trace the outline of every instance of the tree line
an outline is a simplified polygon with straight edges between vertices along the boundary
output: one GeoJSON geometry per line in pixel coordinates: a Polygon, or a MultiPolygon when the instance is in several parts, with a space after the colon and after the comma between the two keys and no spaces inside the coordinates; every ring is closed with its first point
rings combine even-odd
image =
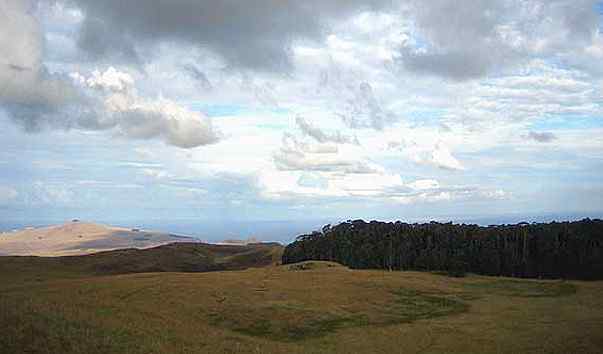
{"type": "Polygon", "coordinates": [[[585,219],[577,222],[561,222],[484,226],[433,222],[422,224],[416,224],[355,220],[349,220],[336,226],[326,225],[322,230],[297,237],[295,241],[287,246],[282,257],[283,264],[312,260],[334,261],[355,269],[421,270],[428,271],[446,271],[454,275],[461,275],[467,272],[486,275],[539,278],[603,279],[603,220],[585,219]]]}

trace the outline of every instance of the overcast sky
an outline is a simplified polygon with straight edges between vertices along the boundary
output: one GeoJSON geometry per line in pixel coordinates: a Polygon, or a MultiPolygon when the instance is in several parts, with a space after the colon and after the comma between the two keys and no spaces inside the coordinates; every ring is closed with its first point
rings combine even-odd
{"type": "Polygon", "coordinates": [[[0,0],[0,218],[31,220],[78,217],[94,219],[302,220],[364,218],[391,219],[474,218],[500,215],[575,214],[593,217],[603,216],[603,63],[602,4],[589,0],[398,0],[220,0],[39,0],[0,0]]]}

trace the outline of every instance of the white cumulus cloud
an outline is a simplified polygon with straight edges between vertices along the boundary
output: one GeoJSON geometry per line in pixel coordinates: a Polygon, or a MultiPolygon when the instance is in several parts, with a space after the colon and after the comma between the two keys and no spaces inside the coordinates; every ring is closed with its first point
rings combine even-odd
{"type": "Polygon", "coordinates": [[[219,139],[219,135],[214,128],[210,119],[201,113],[192,111],[171,100],[164,98],[153,100],[142,97],[137,93],[132,76],[110,67],[104,72],[95,71],[89,78],[77,73],[70,74],[72,78],[81,85],[101,92],[96,94],[104,97],[102,108],[98,113],[98,121],[104,126],[115,129],[124,136],[139,139],[159,138],[171,145],[183,148],[190,148],[213,143],[219,139]]]}

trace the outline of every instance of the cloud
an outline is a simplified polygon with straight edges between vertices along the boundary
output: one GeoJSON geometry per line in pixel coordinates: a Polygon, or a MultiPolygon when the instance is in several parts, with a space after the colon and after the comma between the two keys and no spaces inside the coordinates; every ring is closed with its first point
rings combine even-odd
{"type": "Polygon", "coordinates": [[[191,111],[168,99],[149,100],[139,96],[134,86],[134,80],[129,74],[118,71],[111,66],[104,72],[94,71],[90,77],[86,78],[78,73],[72,73],[72,78],[83,86],[100,92],[95,92],[95,97],[103,96],[102,111],[99,115],[99,127],[116,129],[123,136],[136,139],[143,139],[160,138],[167,143],[182,148],[191,148],[216,142],[219,138],[218,133],[214,130],[211,120],[201,113],[191,111]]]}
{"type": "Polygon", "coordinates": [[[372,85],[366,82],[361,82],[353,91],[353,97],[347,101],[343,111],[337,113],[349,127],[356,128],[363,128],[367,127],[377,130],[382,130],[386,125],[390,124],[396,120],[396,116],[391,112],[384,109],[378,101],[374,93],[372,85]]]}
{"type": "Polygon", "coordinates": [[[204,90],[208,91],[213,89],[213,85],[209,80],[206,74],[194,65],[188,64],[183,66],[184,71],[194,79],[195,79],[199,86],[204,90]]]}
{"type": "Polygon", "coordinates": [[[0,60],[0,107],[4,109],[14,121],[29,131],[34,131],[49,128],[100,130],[116,129],[123,136],[138,139],[160,138],[167,143],[182,148],[190,148],[213,143],[218,140],[218,135],[212,126],[211,121],[200,113],[190,111],[168,99],[150,100],[140,97],[134,87],[134,80],[129,74],[118,71],[111,67],[103,73],[94,71],[88,79],[78,73],[71,74],[71,79],[64,75],[50,73],[42,62],[42,33],[39,23],[30,12],[35,2],[26,0],[9,0],[0,9],[0,52],[5,53],[0,60]]]}
{"type": "Polygon", "coordinates": [[[464,170],[464,166],[461,163],[452,153],[446,144],[442,141],[438,141],[435,145],[425,145],[421,146],[414,141],[408,142],[404,141],[400,142],[395,141],[387,142],[387,149],[397,151],[399,151],[410,160],[421,165],[433,166],[445,170],[450,170],[459,171],[464,170]]]}
{"type": "MultiPolygon", "coordinates": [[[[0,8],[0,105],[18,125],[28,130],[73,129],[96,133],[26,135],[0,114],[0,130],[7,132],[0,141],[0,159],[7,163],[4,183],[15,185],[10,179],[33,178],[52,171],[50,182],[74,187],[73,178],[127,186],[134,180],[143,189],[132,202],[121,190],[108,197],[109,185],[97,184],[108,206],[111,198],[123,199],[123,205],[142,205],[145,198],[167,207],[206,212],[202,205],[222,206],[210,210],[229,210],[222,200],[244,200],[246,217],[289,217],[288,208],[304,204],[337,206],[337,212],[351,214],[374,210],[375,215],[405,214],[396,204],[435,201],[438,207],[413,208],[424,215],[458,210],[458,204],[443,202],[465,200],[462,213],[481,213],[479,203],[502,198],[500,212],[520,206],[536,211],[570,180],[551,177],[550,190],[529,188],[543,172],[565,166],[572,182],[596,184],[587,174],[599,167],[601,155],[601,82],[603,46],[598,14],[590,8],[591,1],[552,0],[448,1],[395,0],[393,6],[367,1],[190,1],[70,0],[46,1],[4,0],[0,8]],[[267,186],[267,195],[291,195],[291,204],[282,203],[274,213],[253,184],[255,177],[267,186]],[[208,194],[183,206],[170,186],[181,186],[182,196],[200,185],[208,194]],[[559,136],[549,156],[529,144],[555,140],[544,135],[548,129],[559,136]],[[69,169],[45,171],[35,161],[60,161],[67,158],[69,169]],[[220,171],[244,175],[249,181],[234,183],[220,171]],[[107,136],[123,137],[108,146],[101,146],[107,136]],[[203,150],[172,148],[204,146],[203,150]],[[221,118],[209,119],[197,110],[221,118]],[[100,166],[97,161],[119,161],[100,166]]],[[[75,201],[82,200],[81,191],[95,189],[94,184],[75,187],[75,201]]],[[[19,187],[18,201],[28,198],[27,190],[19,187]]],[[[232,210],[232,216],[240,215],[241,208],[232,210]]],[[[84,200],[99,207],[92,197],[84,200]]]]}
{"type": "Polygon", "coordinates": [[[411,15],[414,19],[416,27],[416,36],[422,40],[408,41],[402,45],[400,60],[407,69],[415,73],[435,75],[455,80],[464,80],[482,77],[491,73],[504,71],[508,67],[524,63],[533,57],[552,54],[571,57],[573,52],[582,50],[585,45],[591,44],[600,24],[599,15],[594,11],[597,0],[507,0],[497,1],[481,0],[469,2],[461,2],[450,0],[418,1],[411,1],[411,15]]]}
{"type": "Polygon", "coordinates": [[[429,74],[446,77],[456,80],[464,80],[472,78],[484,76],[490,71],[495,62],[491,56],[487,53],[472,53],[452,50],[442,53],[415,53],[405,50],[402,55],[402,59],[407,69],[419,74],[429,74]]]}
{"type": "Polygon", "coordinates": [[[104,90],[119,92],[129,90],[134,84],[134,79],[127,73],[117,71],[115,68],[111,67],[102,73],[97,70],[93,71],[91,75],[87,80],[78,73],[74,73],[72,77],[81,83],[85,83],[87,86],[104,90]]]}
{"type": "Polygon", "coordinates": [[[450,105],[446,106],[445,122],[450,125],[460,125],[474,132],[483,132],[495,128],[500,131],[503,127],[510,127],[514,125],[559,118],[566,116],[599,116],[603,111],[600,101],[601,93],[595,89],[594,82],[582,72],[556,65],[552,65],[543,60],[535,59],[528,64],[519,72],[515,74],[486,79],[476,83],[468,84],[469,88],[460,91],[450,105]]]}
{"type": "Polygon", "coordinates": [[[26,202],[31,206],[39,206],[43,205],[54,206],[73,206],[78,203],[78,199],[72,188],[60,183],[52,183],[40,181],[36,181],[32,183],[31,188],[26,198],[26,202]]]}
{"type": "Polygon", "coordinates": [[[494,189],[486,187],[455,185],[443,185],[436,180],[429,179],[419,180],[409,183],[401,187],[393,187],[383,191],[383,195],[395,202],[402,204],[422,203],[446,202],[458,200],[500,200],[506,198],[509,194],[500,189],[494,189]]]}
{"type": "Polygon", "coordinates": [[[301,140],[299,140],[296,136],[289,133],[284,133],[281,141],[282,145],[281,149],[292,153],[299,154],[303,154],[307,153],[314,154],[337,154],[339,151],[338,145],[333,143],[320,143],[308,142],[301,140]]]}
{"type": "Polygon", "coordinates": [[[507,59],[508,53],[503,49],[507,44],[501,39],[496,29],[505,11],[504,1],[496,1],[480,0],[469,3],[461,3],[451,0],[436,0],[434,1],[418,1],[411,3],[418,33],[428,44],[424,46],[403,46],[401,60],[409,70],[419,73],[427,73],[459,80],[481,76],[488,72],[493,65],[507,59]]]}
{"type": "Polygon", "coordinates": [[[314,139],[320,143],[331,143],[344,144],[349,143],[358,144],[357,138],[353,138],[346,136],[342,135],[339,131],[332,134],[328,134],[323,131],[319,128],[306,121],[303,117],[298,115],[296,118],[296,123],[297,125],[304,135],[308,136],[314,139]]]}
{"type": "Polygon", "coordinates": [[[274,155],[274,161],[278,169],[284,171],[311,171],[332,172],[356,174],[368,174],[376,172],[376,168],[365,162],[347,159],[337,156],[329,155],[309,154],[301,152],[282,149],[274,155]]]}
{"type": "Polygon", "coordinates": [[[439,168],[451,170],[462,170],[464,169],[461,163],[455,158],[447,147],[443,143],[438,143],[434,149],[431,154],[431,158],[426,161],[434,165],[439,168]]]}
{"type": "Polygon", "coordinates": [[[0,186],[0,204],[3,204],[8,203],[13,201],[17,198],[19,194],[14,188],[5,186],[0,186]]]}
{"type": "Polygon", "coordinates": [[[297,184],[302,187],[315,188],[324,189],[328,188],[328,179],[324,177],[317,174],[305,173],[298,178],[297,184]]]}
{"type": "Polygon", "coordinates": [[[342,200],[348,198],[386,198],[384,192],[393,188],[405,186],[400,176],[381,172],[363,173],[343,173],[327,171],[317,171],[297,173],[288,171],[276,171],[276,173],[270,173],[266,171],[259,176],[263,196],[268,199],[292,199],[333,198],[342,200]]]}
{"type": "Polygon", "coordinates": [[[299,39],[316,40],[321,39],[325,28],[334,20],[348,17],[362,10],[379,10],[391,6],[391,1],[381,0],[341,0],[325,1],[313,0],[301,2],[293,0],[276,1],[270,0],[230,1],[215,2],[210,0],[165,2],[160,0],[153,0],[140,3],[131,1],[109,0],[100,3],[94,0],[68,0],[85,14],[79,41],[80,48],[97,55],[135,55],[137,47],[133,44],[155,44],[161,41],[170,41],[210,48],[223,57],[230,66],[266,70],[288,70],[290,66],[290,50],[292,42],[299,39]],[[98,40],[108,38],[108,42],[98,40]]]}
{"type": "Polygon", "coordinates": [[[161,169],[146,168],[142,168],[140,171],[141,174],[156,180],[161,180],[168,179],[173,177],[173,175],[166,171],[161,169]]]}
{"type": "Polygon", "coordinates": [[[553,141],[557,139],[556,135],[550,132],[534,132],[532,131],[525,135],[524,136],[525,139],[532,140],[539,143],[548,143],[553,141]]]}
{"type": "Polygon", "coordinates": [[[0,51],[2,55],[0,59],[0,108],[3,108],[16,118],[21,125],[30,130],[36,130],[39,125],[39,116],[57,111],[60,107],[77,98],[77,91],[73,88],[68,79],[60,75],[49,72],[42,62],[42,54],[43,34],[38,21],[30,12],[35,2],[28,0],[6,0],[0,7],[0,51]]]}
{"type": "Polygon", "coordinates": [[[398,48],[398,59],[407,70],[420,74],[434,75],[454,80],[473,79],[523,63],[531,57],[555,55],[569,62],[575,59],[575,54],[591,46],[599,25],[599,14],[594,10],[598,0],[480,0],[460,3],[454,0],[421,1],[417,0],[359,0],[303,1],[286,0],[277,2],[272,0],[224,1],[219,4],[209,0],[168,2],[153,0],[141,3],[117,0],[98,1],[90,0],[59,0],[80,10],[84,17],[80,29],[78,44],[92,58],[129,58],[130,62],[136,63],[153,51],[148,49],[143,56],[140,52],[143,48],[152,48],[157,44],[169,42],[208,49],[222,57],[229,68],[263,71],[292,70],[292,55],[296,42],[322,42],[338,24],[362,12],[373,11],[407,19],[409,30],[401,26],[397,32],[406,34],[392,45],[398,48]]]}
{"type": "Polygon", "coordinates": [[[364,174],[336,174],[325,172],[305,172],[296,177],[280,172],[276,174],[260,174],[263,198],[271,199],[288,200],[297,202],[308,201],[312,199],[326,203],[341,203],[348,200],[383,203],[387,205],[406,205],[410,204],[447,202],[461,200],[483,200],[502,199],[508,196],[503,190],[475,186],[447,185],[433,179],[421,179],[405,182],[400,175],[383,172],[364,174]]]}
{"type": "Polygon", "coordinates": [[[482,196],[489,199],[500,200],[510,197],[510,193],[500,189],[497,189],[493,190],[485,190],[481,192],[481,196],[482,196]]]}
{"type": "Polygon", "coordinates": [[[427,179],[423,180],[417,180],[413,182],[408,184],[408,187],[415,190],[424,190],[435,189],[439,188],[440,185],[438,181],[431,179],[427,179]]]}
{"type": "MultiPolygon", "coordinates": [[[[361,159],[344,156],[337,146],[331,143],[325,143],[311,144],[299,140],[293,135],[285,133],[282,139],[282,145],[279,151],[273,155],[274,162],[278,169],[284,171],[313,171],[347,173],[358,174],[375,173],[379,169],[368,162],[366,162],[361,159]]],[[[315,139],[321,141],[342,140],[341,136],[337,135],[335,140],[332,136],[328,136],[321,131],[314,128],[298,117],[298,125],[301,121],[305,128],[310,130],[309,134],[316,135],[321,139],[315,139]]]]}
{"type": "MultiPolygon", "coordinates": [[[[363,79],[359,72],[348,72],[343,69],[347,66],[344,60],[337,61],[330,57],[327,66],[319,72],[319,79],[317,83],[316,92],[322,96],[327,96],[330,103],[333,107],[334,112],[343,122],[348,127],[356,129],[363,128],[369,128],[382,131],[386,126],[393,124],[398,118],[394,113],[383,107],[372,84],[363,79]]],[[[384,65],[383,61],[378,61],[374,63],[369,63],[365,70],[375,70],[384,65]]],[[[356,51],[351,51],[344,54],[353,57],[360,54],[356,51]]]]}
{"type": "Polygon", "coordinates": [[[137,51],[135,47],[135,39],[126,32],[120,31],[116,31],[110,28],[111,24],[99,18],[87,16],[80,26],[80,31],[77,40],[77,45],[85,54],[84,58],[93,61],[102,58],[108,58],[114,62],[118,61],[130,64],[140,65],[142,62],[141,56],[137,51]]]}

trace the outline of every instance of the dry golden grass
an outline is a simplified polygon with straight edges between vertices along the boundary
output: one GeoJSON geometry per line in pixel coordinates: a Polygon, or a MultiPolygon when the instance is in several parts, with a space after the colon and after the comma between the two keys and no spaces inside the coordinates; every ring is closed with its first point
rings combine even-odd
{"type": "Polygon", "coordinates": [[[461,279],[416,272],[355,271],[342,267],[313,264],[301,270],[277,266],[240,271],[201,273],[157,273],[93,277],[86,276],[63,279],[59,269],[47,270],[41,282],[29,277],[11,277],[1,273],[0,298],[0,353],[38,352],[43,353],[101,353],[118,352],[141,353],[603,353],[603,282],[577,282],[537,281],[471,276],[461,279]]]}

